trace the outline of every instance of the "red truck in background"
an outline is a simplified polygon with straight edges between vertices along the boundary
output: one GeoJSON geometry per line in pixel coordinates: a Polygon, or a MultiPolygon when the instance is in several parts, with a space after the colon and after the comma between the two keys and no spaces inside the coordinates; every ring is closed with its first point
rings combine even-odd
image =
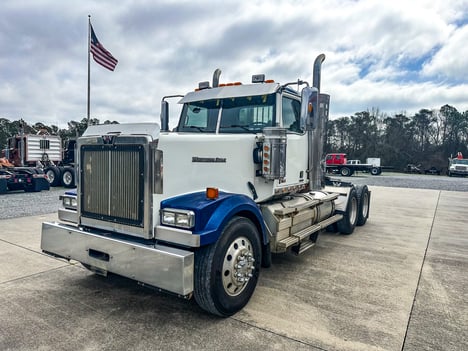
{"type": "Polygon", "coordinates": [[[326,155],[325,161],[326,173],[340,174],[343,176],[350,176],[359,171],[369,173],[373,175],[380,175],[382,171],[379,158],[368,158],[367,163],[363,164],[358,160],[347,160],[346,153],[331,153],[326,155]]]}
{"type": "Polygon", "coordinates": [[[7,147],[1,151],[0,166],[0,193],[5,193],[9,190],[23,190],[27,192],[39,192],[43,190],[49,190],[50,186],[47,176],[44,172],[43,165],[52,162],[60,155],[61,146],[59,137],[46,134],[26,134],[22,133],[7,139],[7,147]]]}

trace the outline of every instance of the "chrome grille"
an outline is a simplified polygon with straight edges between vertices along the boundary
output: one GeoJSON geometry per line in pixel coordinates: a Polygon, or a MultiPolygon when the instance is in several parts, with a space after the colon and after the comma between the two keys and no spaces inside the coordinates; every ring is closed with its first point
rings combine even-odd
{"type": "Polygon", "coordinates": [[[85,217],[120,224],[143,227],[144,203],[144,148],[139,145],[85,145],[81,146],[81,178],[80,182],[81,190],[81,215],[85,217]]]}

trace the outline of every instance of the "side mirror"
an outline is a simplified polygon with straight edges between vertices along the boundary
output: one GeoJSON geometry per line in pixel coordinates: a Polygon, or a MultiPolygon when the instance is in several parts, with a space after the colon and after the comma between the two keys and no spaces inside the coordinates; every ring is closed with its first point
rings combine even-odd
{"type": "Polygon", "coordinates": [[[161,113],[160,117],[161,121],[161,131],[168,131],[169,129],[169,104],[167,101],[163,100],[162,99],[161,106],[161,113]]]}
{"type": "Polygon", "coordinates": [[[317,88],[312,87],[304,87],[301,93],[301,107],[300,126],[302,130],[314,130],[319,116],[319,92],[317,88]]]}

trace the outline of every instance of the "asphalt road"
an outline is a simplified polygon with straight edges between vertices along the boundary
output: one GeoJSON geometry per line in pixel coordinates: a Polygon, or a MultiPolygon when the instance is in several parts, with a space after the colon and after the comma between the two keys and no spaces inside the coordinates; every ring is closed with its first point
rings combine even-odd
{"type": "Polygon", "coordinates": [[[410,174],[391,172],[384,172],[381,175],[373,176],[367,173],[359,173],[350,177],[332,176],[334,178],[351,182],[355,184],[366,184],[372,186],[379,186],[405,188],[425,189],[468,192],[468,177],[449,177],[445,175],[432,175],[410,174]]]}
{"type": "MultiPolygon", "coordinates": [[[[118,350],[238,350],[261,351],[270,350],[361,351],[468,350],[468,282],[466,274],[468,267],[468,192],[416,189],[407,189],[372,186],[371,215],[366,225],[357,229],[353,235],[321,234],[317,246],[300,256],[274,255],[272,268],[262,270],[257,288],[249,304],[233,317],[222,319],[209,315],[200,309],[193,300],[188,301],[138,286],[134,281],[114,276],[106,278],[95,275],[76,263],[50,257],[40,251],[41,222],[57,220],[54,213],[0,220],[0,350],[85,350],[89,351],[118,350]]],[[[33,195],[36,201],[25,201],[22,206],[29,208],[41,207],[40,199],[49,196],[52,203],[64,189],[55,189],[48,193],[2,195],[1,209],[12,200],[33,195]]]]}

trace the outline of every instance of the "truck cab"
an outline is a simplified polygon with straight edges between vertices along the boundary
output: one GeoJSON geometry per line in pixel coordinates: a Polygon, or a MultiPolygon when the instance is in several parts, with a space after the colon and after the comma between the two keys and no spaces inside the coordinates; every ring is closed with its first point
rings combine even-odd
{"type": "Polygon", "coordinates": [[[330,153],[332,154],[327,154],[325,159],[326,163],[326,165],[344,165],[348,163],[347,161],[346,154],[342,153],[330,153]]]}
{"type": "Polygon", "coordinates": [[[448,176],[467,176],[468,174],[468,159],[464,158],[461,152],[458,152],[457,156],[453,158],[449,158],[449,163],[447,173],[448,176]]]}
{"type": "Polygon", "coordinates": [[[245,85],[230,85],[195,91],[186,95],[179,101],[183,106],[179,122],[174,132],[162,131],[158,145],[164,153],[165,173],[171,177],[183,173],[190,175],[184,184],[166,184],[164,196],[199,188],[203,189],[210,186],[252,196],[252,189],[255,188],[257,202],[265,201],[279,193],[288,192],[287,188],[304,189],[308,184],[307,174],[308,164],[307,145],[308,141],[304,122],[301,128],[301,95],[292,89],[271,81],[261,82],[245,85]],[[264,131],[275,134],[274,148],[269,154],[258,147],[264,142],[264,131]],[[270,156],[278,158],[267,160],[270,156]],[[194,175],[203,173],[203,177],[194,175]]]}

